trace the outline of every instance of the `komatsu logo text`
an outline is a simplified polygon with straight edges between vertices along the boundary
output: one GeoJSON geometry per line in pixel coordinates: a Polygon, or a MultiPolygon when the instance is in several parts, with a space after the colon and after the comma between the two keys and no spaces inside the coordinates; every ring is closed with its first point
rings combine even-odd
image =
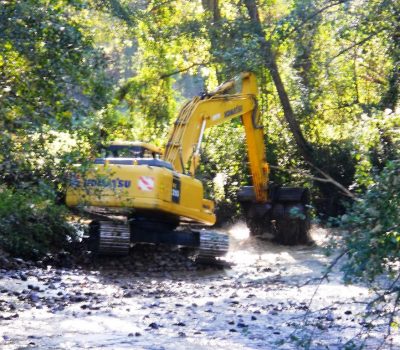
{"type": "Polygon", "coordinates": [[[122,188],[127,188],[131,187],[131,181],[129,180],[122,179],[116,178],[118,179],[98,178],[91,178],[81,179],[77,176],[73,176],[70,181],[70,185],[75,188],[80,187],[88,188],[90,187],[113,188],[111,189],[122,188]]]}
{"type": "Polygon", "coordinates": [[[234,107],[233,109],[229,110],[224,113],[224,117],[226,118],[238,113],[242,112],[243,108],[243,107],[239,105],[239,106],[234,107]]]}

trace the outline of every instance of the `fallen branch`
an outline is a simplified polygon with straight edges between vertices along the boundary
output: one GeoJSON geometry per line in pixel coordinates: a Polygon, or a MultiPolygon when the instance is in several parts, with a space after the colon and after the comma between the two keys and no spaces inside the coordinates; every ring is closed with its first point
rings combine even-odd
{"type": "Polygon", "coordinates": [[[289,168],[289,169],[278,167],[279,166],[270,165],[270,168],[281,171],[289,173],[295,173],[300,174],[304,177],[314,181],[322,182],[326,183],[330,183],[340,189],[343,193],[345,195],[353,199],[356,199],[355,195],[345,187],[341,184],[335,180],[328,174],[323,171],[314,165],[312,163],[308,162],[309,165],[324,176],[324,178],[316,177],[312,175],[306,174],[303,171],[295,169],[289,168]]]}
{"type": "Polygon", "coordinates": [[[286,169],[278,166],[270,165],[270,168],[273,169],[284,172],[290,173],[299,174],[308,179],[321,182],[325,182],[326,183],[331,182],[330,180],[323,178],[316,177],[312,175],[308,174],[307,175],[304,171],[291,168],[286,169]]]}
{"type": "Polygon", "coordinates": [[[343,191],[344,194],[351,198],[355,200],[357,199],[355,195],[345,187],[341,184],[335,180],[328,174],[310,162],[307,163],[312,167],[318,172],[326,178],[330,182],[335,186],[343,191]]]}

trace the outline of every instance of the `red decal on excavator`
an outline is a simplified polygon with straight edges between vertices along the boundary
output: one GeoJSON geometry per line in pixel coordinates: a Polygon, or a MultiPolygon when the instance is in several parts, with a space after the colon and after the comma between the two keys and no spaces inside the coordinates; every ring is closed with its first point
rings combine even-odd
{"type": "Polygon", "coordinates": [[[148,176],[140,176],[138,182],[138,189],[144,191],[152,191],[154,188],[154,177],[148,176]]]}

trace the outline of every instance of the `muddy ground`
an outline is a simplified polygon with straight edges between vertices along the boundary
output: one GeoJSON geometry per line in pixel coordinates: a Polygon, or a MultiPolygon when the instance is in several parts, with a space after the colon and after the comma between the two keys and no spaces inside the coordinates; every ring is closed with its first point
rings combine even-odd
{"type": "Polygon", "coordinates": [[[330,232],[320,228],[313,228],[314,246],[288,247],[279,246],[267,241],[246,238],[245,226],[237,225],[231,232],[235,235],[228,258],[230,266],[219,268],[196,265],[179,251],[167,247],[143,246],[135,247],[131,255],[125,259],[89,260],[63,262],[64,267],[57,267],[54,261],[44,261],[41,267],[21,261],[2,258],[4,268],[0,270],[0,349],[174,349],[295,349],[299,348],[322,349],[353,349],[363,345],[367,348],[400,349],[400,338],[398,330],[382,345],[387,326],[378,320],[367,328],[362,315],[366,301],[373,297],[367,287],[362,285],[344,286],[340,271],[336,268],[327,281],[318,279],[332,260],[324,255],[323,246],[330,232]]]}

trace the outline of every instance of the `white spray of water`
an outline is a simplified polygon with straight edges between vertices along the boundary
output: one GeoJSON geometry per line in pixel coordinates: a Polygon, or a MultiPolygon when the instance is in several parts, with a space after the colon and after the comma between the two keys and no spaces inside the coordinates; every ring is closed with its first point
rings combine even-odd
{"type": "Polygon", "coordinates": [[[250,232],[248,228],[244,222],[238,222],[228,229],[229,234],[235,239],[238,240],[245,240],[249,238],[250,236],[250,232]]]}

